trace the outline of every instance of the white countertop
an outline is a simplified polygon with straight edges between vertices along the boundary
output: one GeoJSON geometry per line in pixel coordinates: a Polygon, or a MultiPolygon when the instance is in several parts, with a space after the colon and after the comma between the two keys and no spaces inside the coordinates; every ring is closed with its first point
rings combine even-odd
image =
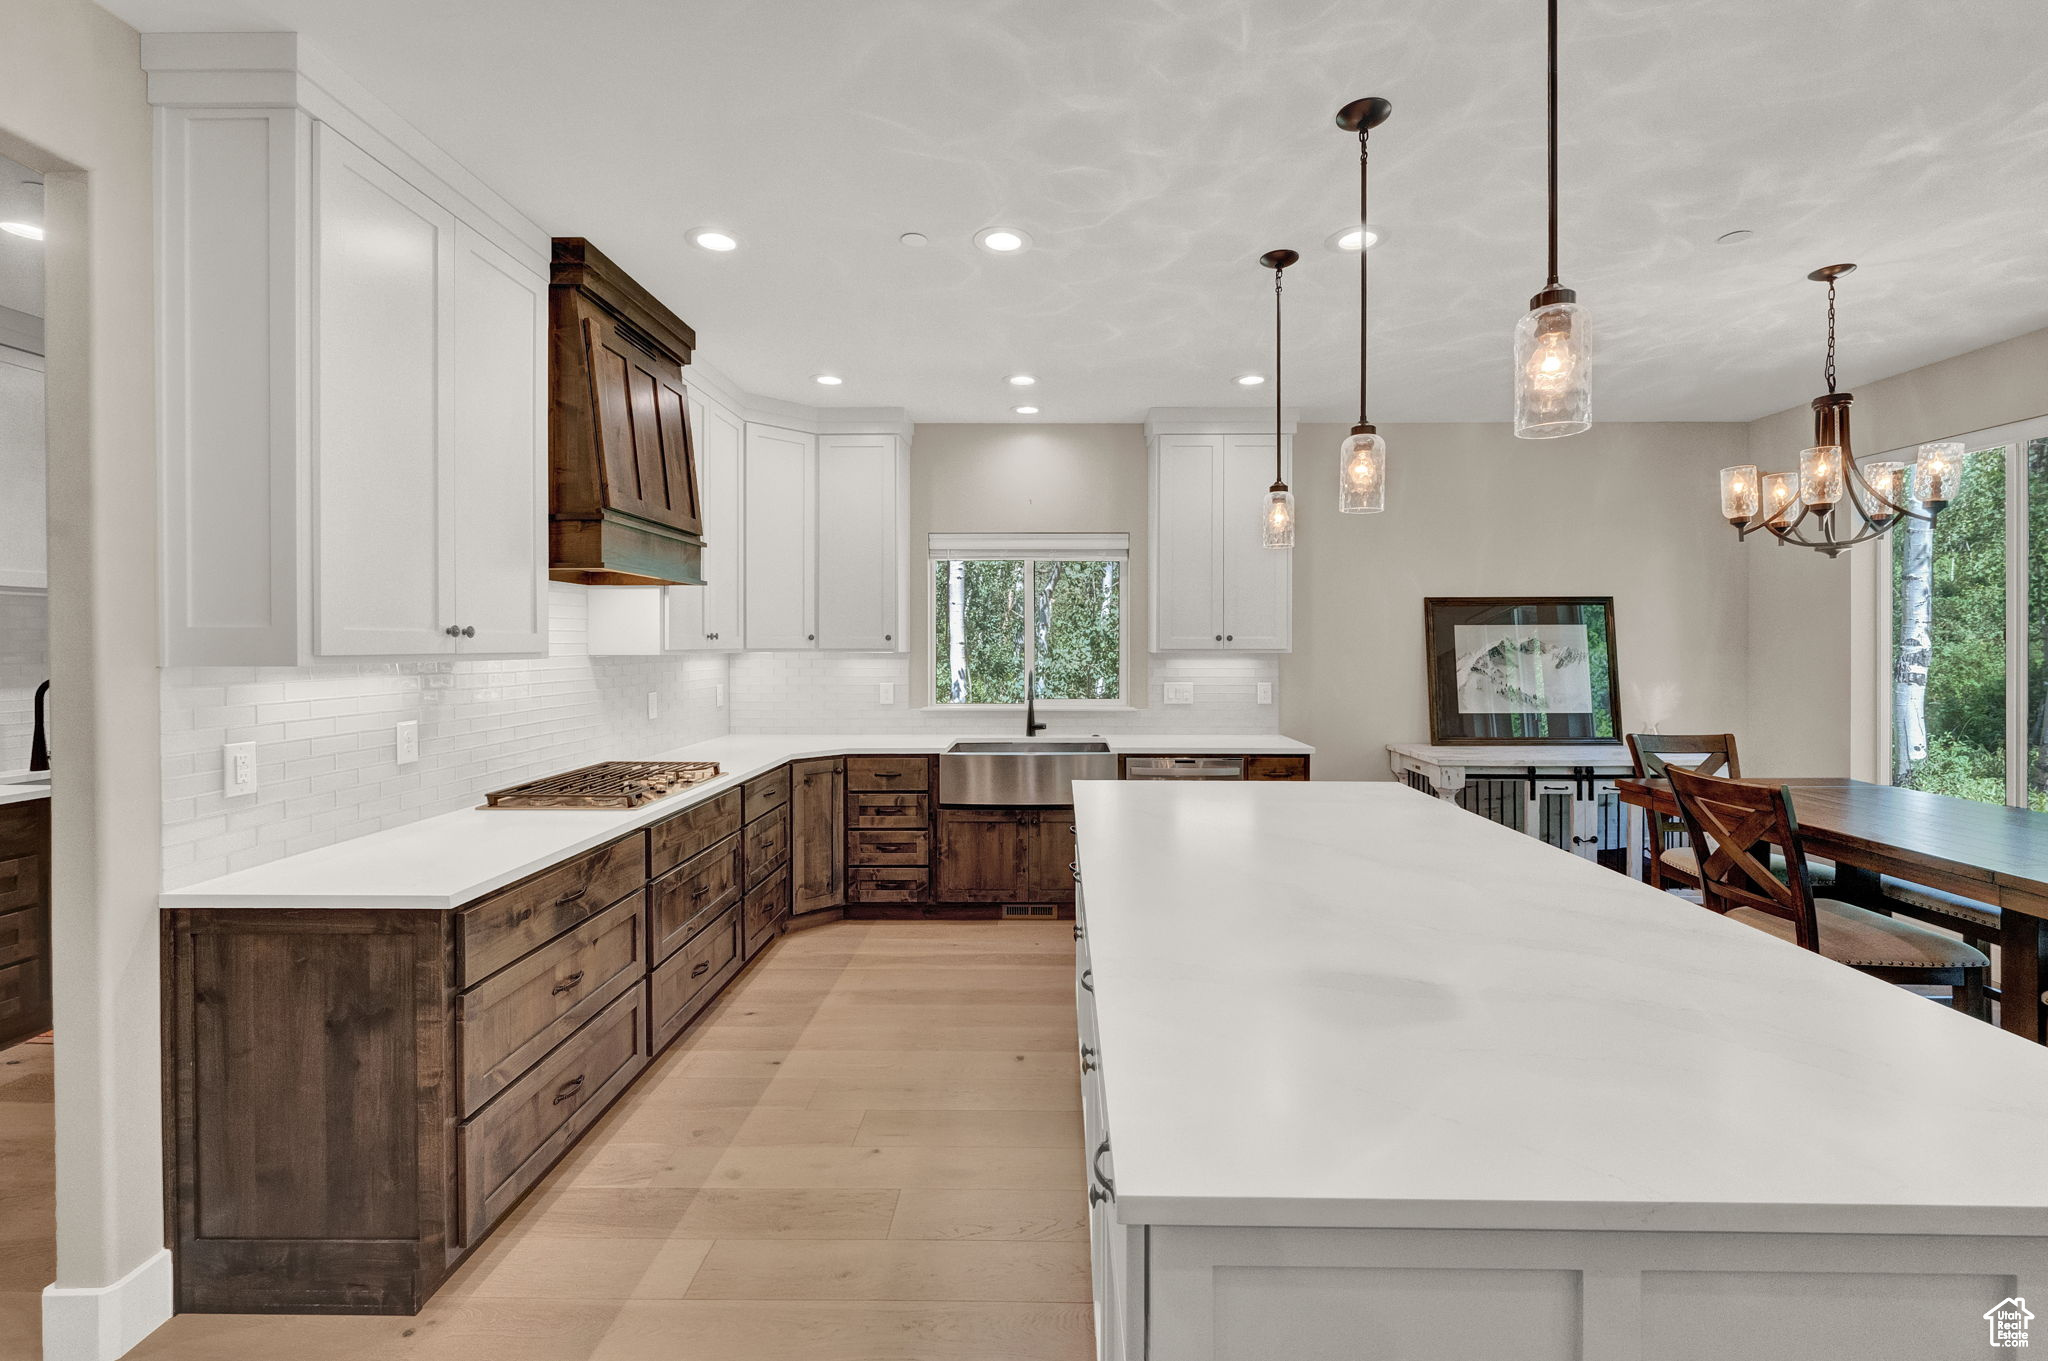
{"type": "Polygon", "coordinates": [[[1126,1223],[2048,1234],[2048,1163],[2032,1154],[2048,1124],[2048,1050],[1396,784],[1091,784],[1077,787],[1079,861],[1119,1218],[1126,1223]]]}
{"type": "MultiPolygon", "coordinates": [[[[444,910],[457,907],[576,854],[663,819],[788,761],[861,752],[936,754],[964,735],[821,735],[728,736],[641,758],[718,761],[722,776],[669,798],[629,811],[533,810],[464,810],[356,838],[159,895],[163,908],[392,908],[444,910]]],[[[1311,754],[1309,746],[1279,735],[1155,735],[1103,737],[1118,754],[1311,754]]]]}
{"type": "Polygon", "coordinates": [[[1426,763],[1464,767],[1581,767],[1634,769],[1626,744],[1615,742],[1573,744],[1522,744],[1508,743],[1483,745],[1411,743],[1389,744],[1388,752],[1426,763]]]}
{"type": "Polygon", "coordinates": [[[49,775],[47,771],[40,772],[21,770],[0,772],[0,806],[46,799],[50,797],[49,775]]]}

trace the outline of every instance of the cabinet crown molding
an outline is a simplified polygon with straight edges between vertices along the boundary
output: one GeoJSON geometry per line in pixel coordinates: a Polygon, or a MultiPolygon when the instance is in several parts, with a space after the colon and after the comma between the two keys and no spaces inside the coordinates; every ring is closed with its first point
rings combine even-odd
{"type": "MultiPolygon", "coordinates": [[[[1233,407],[1198,408],[1152,408],[1147,413],[1145,432],[1148,439],[1163,435],[1200,434],[1231,434],[1250,435],[1271,434],[1274,424],[1272,407],[1261,408],[1233,407]]],[[[1298,409],[1283,408],[1282,434],[1294,434],[1300,417],[1298,409]]]]}
{"type": "Polygon", "coordinates": [[[744,394],[742,414],[746,421],[814,435],[893,435],[908,443],[913,439],[915,425],[904,408],[819,408],[772,398],[744,394]]]}

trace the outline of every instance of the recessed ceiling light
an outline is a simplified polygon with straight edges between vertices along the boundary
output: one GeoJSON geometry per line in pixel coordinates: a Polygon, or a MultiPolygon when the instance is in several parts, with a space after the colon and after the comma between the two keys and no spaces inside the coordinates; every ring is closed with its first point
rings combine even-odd
{"type": "Polygon", "coordinates": [[[983,249],[997,254],[1013,254],[1026,249],[1030,243],[1028,237],[1018,229],[1003,227],[992,227],[975,234],[975,243],[983,249]]]}
{"type": "Polygon", "coordinates": [[[841,385],[844,380],[840,376],[828,374],[814,375],[814,381],[820,385],[833,386],[841,385]]]}
{"type": "Polygon", "coordinates": [[[1261,385],[1266,381],[1265,375],[1256,373],[1249,373],[1238,376],[1235,381],[1238,385],[1249,387],[1261,385]]]}
{"type": "Polygon", "coordinates": [[[903,233],[899,238],[899,242],[906,247],[919,248],[928,245],[928,238],[925,234],[915,231],[903,233]]]}
{"type": "Polygon", "coordinates": [[[1015,374],[1008,377],[1007,381],[1011,386],[1026,387],[1035,385],[1038,380],[1033,375],[1025,374],[1015,374]]]}
{"type": "Polygon", "coordinates": [[[9,222],[0,222],[0,230],[16,236],[38,241],[45,239],[45,231],[41,225],[11,221],[9,222]]]}
{"type": "Polygon", "coordinates": [[[1756,234],[1752,229],[1735,229],[1716,237],[1715,244],[1731,245],[1744,243],[1752,239],[1756,234]]]}
{"type": "Polygon", "coordinates": [[[1356,252],[1360,247],[1361,236],[1368,250],[1385,239],[1384,229],[1377,226],[1360,227],[1356,224],[1340,229],[1326,238],[1327,248],[1342,252],[1356,252]]]}
{"type": "Polygon", "coordinates": [[[1033,405],[1021,405],[1013,408],[1014,414],[1027,415],[1034,415],[1039,413],[1040,408],[1033,405]]]}
{"type": "Polygon", "coordinates": [[[736,238],[724,232],[708,229],[701,229],[691,234],[691,239],[695,245],[705,250],[722,253],[734,250],[738,244],[736,238]]]}

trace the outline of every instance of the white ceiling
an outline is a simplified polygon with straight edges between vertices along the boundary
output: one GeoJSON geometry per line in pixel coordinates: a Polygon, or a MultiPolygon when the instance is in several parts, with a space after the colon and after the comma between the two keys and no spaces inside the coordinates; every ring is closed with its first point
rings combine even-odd
{"type": "MultiPolygon", "coordinates": [[[[907,407],[921,421],[1013,420],[1006,372],[1036,372],[1043,421],[1137,420],[1151,406],[1271,402],[1230,380],[1270,362],[1270,276],[1255,259],[1274,246],[1303,252],[1289,279],[1289,403],[1334,420],[1355,406],[1356,264],[1321,243],[1355,213],[1355,141],[1331,125],[1340,104],[1372,93],[1395,103],[1374,150],[1374,390],[1378,421],[1503,420],[1509,412],[1509,332],[1543,277],[1542,0],[495,0],[102,0],[139,29],[294,29],[551,232],[589,236],[698,328],[703,358],[752,392],[814,403],[907,407]],[[970,237],[994,223],[1025,229],[1036,248],[1013,259],[984,255],[970,237]],[[742,249],[717,257],[685,244],[685,231],[707,224],[734,232],[742,249]],[[828,393],[810,378],[827,370],[848,380],[828,393]],[[931,237],[923,251],[897,244],[906,230],[931,237]]],[[[1836,260],[1863,266],[1842,288],[1842,383],[1862,383],[2048,324],[2048,88],[2038,78],[2048,19],[2041,0],[1564,0],[1564,277],[1594,316],[1600,420],[1747,419],[1800,403],[1819,390],[1824,295],[1805,272],[1836,260]],[[1735,227],[1758,233],[1741,247],[1712,244],[1735,227]]]]}
{"type": "MultiPolygon", "coordinates": [[[[43,282],[44,244],[0,231],[0,307],[40,318],[43,314],[43,282]]],[[[43,223],[43,191],[40,174],[0,156],[0,221],[39,224],[43,223]]]]}

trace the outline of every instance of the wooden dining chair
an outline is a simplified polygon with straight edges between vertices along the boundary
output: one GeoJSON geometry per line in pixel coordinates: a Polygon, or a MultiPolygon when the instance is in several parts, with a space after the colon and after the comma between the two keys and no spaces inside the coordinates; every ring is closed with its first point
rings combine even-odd
{"type": "Polygon", "coordinates": [[[1665,770],[1700,867],[1699,883],[1705,907],[1888,982],[1950,987],[1953,1008],[1987,1021],[1990,1017],[1986,986],[1989,958],[1969,943],[1918,924],[1828,898],[1816,898],[1788,789],[1693,773],[1678,766],[1665,770]],[[1773,871],[1772,850],[1782,856],[1783,874],[1773,871]]]}
{"type": "MultiPolygon", "coordinates": [[[[1741,765],[1734,733],[1688,735],[1644,733],[1626,735],[1637,778],[1661,778],[1672,764],[1699,774],[1741,778],[1741,765]]],[[[1650,818],[1651,854],[1646,858],[1649,880],[1653,887],[1698,891],[1699,885],[1698,864],[1680,819],[1652,812],[1650,818]]],[[[1833,864],[1824,860],[1808,862],[1811,881],[1824,889],[1832,889],[1837,881],[1833,864]]],[[[1782,877],[1785,867],[1781,860],[1773,859],[1773,866],[1782,877]]]]}

